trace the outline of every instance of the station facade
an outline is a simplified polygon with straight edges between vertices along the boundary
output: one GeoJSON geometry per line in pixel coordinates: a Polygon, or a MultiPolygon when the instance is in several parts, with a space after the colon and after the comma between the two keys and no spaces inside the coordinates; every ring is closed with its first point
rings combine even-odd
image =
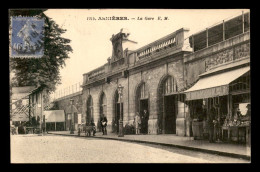
{"type": "Polygon", "coordinates": [[[227,116],[232,116],[233,111],[232,96],[241,95],[236,101],[247,101],[250,105],[250,40],[249,13],[246,13],[198,33],[188,37],[189,29],[183,28],[176,31],[141,48],[135,49],[137,42],[130,40],[130,35],[128,31],[123,29],[118,33],[112,36],[110,40],[113,46],[112,52],[112,56],[108,58],[105,64],[90,72],[83,74],[83,79],[82,90],[79,94],[62,99],[62,98],[55,100],[60,109],[65,108],[69,103],[69,99],[75,98],[79,106],[78,110],[81,115],[82,123],[86,123],[92,119],[98,127],[101,115],[105,115],[108,120],[108,132],[118,132],[119,128],[120,108],[122,113],[124,126],[133,124],[134,116],[138,113],[142,116],[145,109],[149,113],[148,124],[144,134],[174,134],[182,136],[193,136],[192,125],[192,120],[195,118],[194,113],[200,113],[197,107],[217,105],[219,112],[223,112],[227,116]],[[217,83],[211,85],[202,79],[209,78],[209,82],[213,80],[210,76],[229,72],[237,69],[238,75],[227,74],[217,79],[223,81],[222,85],[217,83]],[[239,81],[246,82],[247,86],[232,87],[239,81]],[[119,98],[118,89],[119,85],[123,87],[121,98],[119,98]],[[220,101],[225,102],[223,106],[225,110],[220,109],[220,101]],[[235,94],[234,89],[237,90],[235,94]]]}

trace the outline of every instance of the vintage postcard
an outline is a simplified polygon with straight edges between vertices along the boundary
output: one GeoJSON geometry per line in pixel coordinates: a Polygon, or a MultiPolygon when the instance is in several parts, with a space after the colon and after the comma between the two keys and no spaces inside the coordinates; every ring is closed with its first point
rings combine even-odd
{"type": "Polygon", "coordinates": [[[9,9],[10,115],[10,164],[27,163],[251,163],[251,124],[250,47],[250,9],[46,9],[9,9]]]}

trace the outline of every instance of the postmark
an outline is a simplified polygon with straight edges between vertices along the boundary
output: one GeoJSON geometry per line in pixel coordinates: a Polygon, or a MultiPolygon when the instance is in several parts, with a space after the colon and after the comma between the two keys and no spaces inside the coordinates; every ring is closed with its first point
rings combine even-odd
{"type": "Polygon", "coordinates": [[[44,19],[40,19],[36,17],[25,17],[19,16],[17,17],[11,17],[11,25],[10,30],[11,34],[10,43],[10,57],[13,58],[39,58],[43,56],[44,54],[44,19]]]}

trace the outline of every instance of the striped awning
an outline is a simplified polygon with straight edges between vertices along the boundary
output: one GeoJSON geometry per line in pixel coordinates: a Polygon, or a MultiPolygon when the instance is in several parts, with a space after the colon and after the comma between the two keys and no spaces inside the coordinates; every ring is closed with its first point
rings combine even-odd
{"type": "Polygon", "coordinates": [[[189,89],[183,92],[186,94],[186,100],[191,100],[208,98],[226,95],[229,93],[229,83],[230,83],[249,71],[250,71],[250,67],[249,66],[229,71],[212,75],[201,75],[201,77],[195,85],[189,89]]]}

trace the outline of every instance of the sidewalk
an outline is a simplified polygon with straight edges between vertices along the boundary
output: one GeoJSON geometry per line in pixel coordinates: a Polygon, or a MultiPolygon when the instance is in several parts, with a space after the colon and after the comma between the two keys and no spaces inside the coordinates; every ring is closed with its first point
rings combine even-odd
{"type": "MultiPolygon", "coordinates": [[[[156,144],[175,147],[192,150],[209,153],[214,154],[218,154],[220,155],[233,157],[237,158],[241,158],[245,159],[250,160],[251,156],[251,148],[245,145],[240,145],[228,143],[209,143],[208,141],[204,140],[195,140],[194,141],[192,137],[187,137],[177,136],[173,134],[155,135],[124,135],[124,137],[117,137],[119,136],[112,133],[103,136],[101,132],[97,132],[95,138],[109,139],[143,143],[156,144]]],[[[77,136],[78,138],[78,134],[75,130],[74,134],[70,134],[70,131],[53,131],[47,133],[52,134],[60,135],[73,136],[77,136]]],[[[81,137],[85,137],[85,133],[81,133],[81,137]]]]}

